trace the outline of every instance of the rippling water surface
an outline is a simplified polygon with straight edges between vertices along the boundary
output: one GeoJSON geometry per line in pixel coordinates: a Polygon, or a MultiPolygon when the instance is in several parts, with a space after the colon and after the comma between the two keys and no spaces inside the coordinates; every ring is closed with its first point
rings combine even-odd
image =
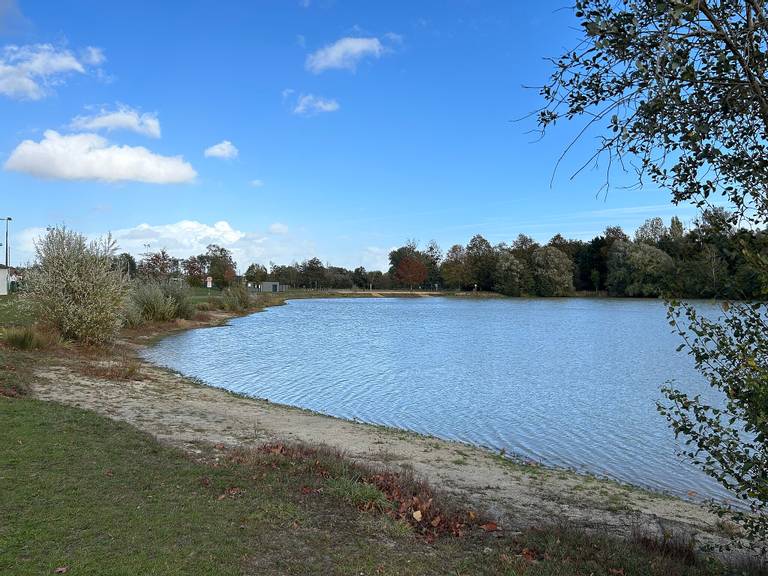
{"type": "Polygon", "coordinates": [[[510,299],[481,301],[447,298],[297,299],[285,305],[231,321],[228,326],[189,331],[168,337],[146,352],[147,358],[212,385],[345,418],[398,427],[506,451],[553,465],[570,467],[685,496],[690,490],[706,497],[723,497],[723,492],[700,471],[677,457],[674,436],[654,407],[662,384],[673,378],[686,390],[711,395],[686,355],[674,351],[679,342],[666,322],[664,305],[659,301],[587,299],[510,299]]]}

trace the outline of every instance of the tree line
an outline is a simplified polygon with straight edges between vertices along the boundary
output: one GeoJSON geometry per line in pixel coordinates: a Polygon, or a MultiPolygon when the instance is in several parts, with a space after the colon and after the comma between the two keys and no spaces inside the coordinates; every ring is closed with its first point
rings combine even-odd
{"type": "Polygon", "coordinates": [[[613,296],[652,297],[667,295],[689,298],[712,298],[749,299],[758,297],[761,289],[760,273],[745,253],[768,253],[768,236],[765,230],[737,228],[726,210],[714,208],[704,211],[688,230],[676,216],[667,225],[661,218],[651,218],[639,227],[631,238],[618,226],[610,226],[589,241],[568,239],[558,233],[544,245],[521,233],[512,242],[493,245],[481,235],[476,235],[464,246],[455,244],[444,253],[434,240],[422,248],[413,240],[390,252],[388,271],[368,271],[362,266],[352,270],[324,263],[316,257],[286,265],[270,262],[269,267],[256,263],[250,264],[242,275],[238,275],[234,257],[227,248],[210,244],[204,253],[184,259],[173,258],[164,250],[143,254],[138,262],[126,252],[117,256],[115,264],[130,275],[156,280],[179,278],[194,286],[202,286],[209,275],[217,287],[226,288],[237,282],[276,281],[294,288],[319,289],[437,289],[493,291],[510,296],[565,296],[575,293],[600,292],[613,296]]]}

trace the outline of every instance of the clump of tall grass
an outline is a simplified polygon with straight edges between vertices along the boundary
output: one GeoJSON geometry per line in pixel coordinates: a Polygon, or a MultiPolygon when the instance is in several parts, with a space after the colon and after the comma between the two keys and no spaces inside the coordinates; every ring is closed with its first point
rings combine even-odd
{"type": "Polygon", "coordinates": [[[129,294],[129,300],[125,312],[125,321],[128,326],[137,326],[147,322],[160,322],[169,321],[179,318],[191,319],[195,312],[195,307],[190,297],[186,287],[176,282],[136,282],[129,294]]]}
{"type": "Polygon", "coordinates": [[[164,294],[174,300],[176,305],[175,318],[191,319],[194,315],[196,310],[195,305],[191,298],[189,289],[183,282],[169,282],[161,284],[164,294]]]}
{"type": "Polygon", "coordinates": [[[32,326],[24,326],[26,327],[11,328],[7,329],[3,335],[3,339],[7,345],[13,348],[21,350],[32,350],[49,348],[55,345],[58,341],[58,336],[49,331],[44,331],[32,326]]]}
{"type": "Polygon", "coordinates": [[[224,310],[233,312],[242,311],[248,309],[251,303],[250,296],[246,287],[241,284],[236,284],[224,290],[222,296],[222,305],[224,310]]]}

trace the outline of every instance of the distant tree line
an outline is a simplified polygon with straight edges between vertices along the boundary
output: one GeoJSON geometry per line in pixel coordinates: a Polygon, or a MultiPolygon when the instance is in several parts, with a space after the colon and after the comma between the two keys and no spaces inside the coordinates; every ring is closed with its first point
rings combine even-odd
{"type": "Polygon", "coordinates": [[[388,271],[367,271],[363,266],[352,270],[324,263],[317,257],[286,265],[252,263],[239,277],[232,252],[218,245],[209,245],[205,253],[185,259],[172,258],[165,250],[146,254],[137,262],[127,252],[117,256],[114,264],[131,275],[152,279],[181,278],[193,286],[202,286],[209,275],[217,287],[226,288],[239,280],[254,283],[276,281],[294,288],[321,289],[439,289],[493,291],[508,295],[565,296],[578,292],[604,292],[612,296],[655,297],[667,294],[679,297],[747,299],[759,297],[761,284],[759,273],[744,255],[745,251],[768,254],[768,235],[765,230],[752,230],[733,227],[728,213],[721,209],[709,209],[687,230],[676,216],[666,225],[661,218],[648,219],[631,238],[618,226],[608,226],[603,233],[588,241],[567,239],[558,233],[544,246],[522,233],[513,242],[493,245],[481,235],[474,236],[466,246],[452,245],[445,254],[434,240],[421,249],[414,240],[390,252],[388,271]]]}

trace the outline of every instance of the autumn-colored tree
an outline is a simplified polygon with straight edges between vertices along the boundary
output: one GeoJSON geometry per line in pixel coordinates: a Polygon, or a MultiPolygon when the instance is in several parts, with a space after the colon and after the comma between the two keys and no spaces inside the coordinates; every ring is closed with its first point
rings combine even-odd
{"type": "Polygon", "coordinates": [[[418,285],[422,283],[427,279],[428,273],[427,269],[423,262],[413,257],[404,257],[400,262],[396,271],[396,276],[399,281],[408,285],[412,291],[414,285],[418,285]]]}
{"type": "Polygon", "coordinates": [[[203,286],[207,275],[208,265],[208,261],[205,255],[199,255],[197,256],[192,256],[182,261],[181,266],[188,283],[191,286],[203,286]]]}
{"type": "Polygon", "coordinates": [[[157,252],[149,252],[142,255],[142,259],[138,265],[138,275],[144,278],[159,281],[164,281],[179,274],[180,270],[179,265],[179,259],[172,257],[164,248],[157,252]]]}

